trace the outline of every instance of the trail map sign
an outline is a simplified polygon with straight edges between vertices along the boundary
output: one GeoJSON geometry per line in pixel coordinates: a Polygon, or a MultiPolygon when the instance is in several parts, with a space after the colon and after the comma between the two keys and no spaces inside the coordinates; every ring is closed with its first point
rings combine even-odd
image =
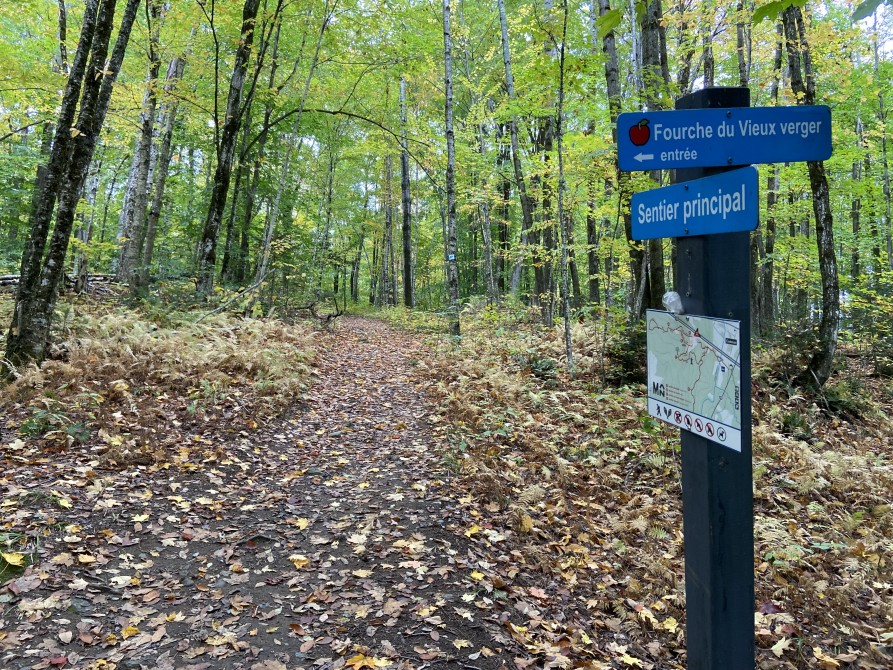
{"type": "Polygon", "coordinates": [[[625,171],[743,165],[758,163],[791,162],[826,160],[832,154],[831,113],[828,106],[797,106],[793,107],[750,107],[625,113],[618,116],[617,125],[619,168],[625,171]]]}
{"type": "Polygon", "coordinates": [[[668,312],[648,310],[646,317],[647,330],[648,410],[650,415],[736,451],[741,452],[741,357],[740,322],[699,316],[678,316],[668,312]]]}

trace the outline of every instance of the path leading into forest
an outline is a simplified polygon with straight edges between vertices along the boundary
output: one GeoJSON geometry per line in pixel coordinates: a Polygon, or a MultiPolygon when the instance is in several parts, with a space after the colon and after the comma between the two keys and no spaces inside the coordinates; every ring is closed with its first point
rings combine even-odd
{"type": "Polygon", "coordinates": [[[12,670],[31,668],[308,670],[312,668],[443,668],[494,669],[523,666],[528,655],[512,638],[512,620],[527,621],[517,605],[485,578],[496,560],[464,533],[470,524],[441,461],[443,445],[425,420],[432,409],[412,375],[414,361],[426,354],[416,339],[375,321],[345,317],[334,334],[321,334],[313,384],[303,401],[276,423],[237,433],[205,433],[180,446],[170,469],[146,467],[120,472],[93,470],[86,457],[74,463],[39,461],[22,468],[2,492],[5,499],[18,492],[25,504],[14,511],[24,522],[39,518],[56,530],[42,541],[39,561],[0,592],[0,667],[12,670]]]}

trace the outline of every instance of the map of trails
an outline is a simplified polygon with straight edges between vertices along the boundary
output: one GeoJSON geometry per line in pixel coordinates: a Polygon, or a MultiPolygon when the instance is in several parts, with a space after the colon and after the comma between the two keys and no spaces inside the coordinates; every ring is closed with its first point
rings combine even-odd
{"type": "Polygon", "coordinates": [[[648,409],[651,415],[737,451],[741,450],[740,322],[700,316],[676,315],[669,312],[647,310],[648,409]]]}

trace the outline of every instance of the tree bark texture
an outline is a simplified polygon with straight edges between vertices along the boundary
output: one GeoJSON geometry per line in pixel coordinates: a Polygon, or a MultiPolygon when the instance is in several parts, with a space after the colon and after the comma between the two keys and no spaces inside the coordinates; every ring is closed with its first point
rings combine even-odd
{"type": "Polygon", "coordinates": [[[453,117],[453,77],[451,31],[450,21],[451,15],[450,0],[442,0],[444,48],[445,128],[447,151],[447,160],[445,185],[446,205],[446,233],[444,241],[445,246],[446,280],[449,305],[449,333],[454,336],[460,336],[458,267],[457,260],[457,215],[455,165],[455,139],[453,117]]]}
{"type": "MultiPolygon", "coordinates": [[[[520,234],[519,249],[512,272],[510,283],[510,292],[513,297],[517,297],[520,289],[520,281],[530,232],[533,227],[533,206],[527,192],[526,185],[521,163],[517,118],[513,113],[509,126],[514,177],[522,212],[522,225],[520,234]]],[[[515,99],[515,90],[508,36],[505,0],[497,0],[501,28],[503,57],[507,95],[510,102],[515,99]]]]}
{"type": "Polygon", "coordinates": [[[147,0],[146,15],[149,28],[148,56],[149,60],[145,91],[138,123],[138,129],[130,171],[127,181],[123,204],[119,220],[118,240],[120,245],[117,274],[120,281],[127,283],[132,291],[138,290],[140,241],[146,221],[146,214],[149,192],[149,167],[152,148],[157,99],[156,88],[160,70],[159,37],[161,7],[159,0],[147,0]]]}
{"type": "MultiPolygon", "coordinates": [[[[806,384],[822,387],[830,376],[838,339],[840,303],[838,271],[833,233],[833,221],[830,197],[824,162],[811,160],[807,165],[812,193],[822,290],[822,314],[819,326],[819,348],[812,356],[801,381],[806,384]]],[[[803,16],[800,7],[790,6],[783,11],[783,18],[792,88],[800,104],[813,105],[815,100],[814,75],[803,16]]]]}
{"type": "Polygon", "coordinates": [[[402,226],[403,278],[403,297],[405,306],[411,308],[415,306],[414,287],[414,268],[412,250],[412,220],[410,182],[410,170],[407,133],[406,78],[401,76],[400,89],[401,129],[401,192],[402,226]]]}
{"type": "Polygon", "coordinates": [[[65,89],[56,128],[54,144],[37,207],[32,213],[29,240],[23,255],[15,307],[7,339],[6,358],[12,366],[42,361],[45,355],[52,317],[60,285],[77,206],[108,107],[113,84],[121,65],[140,0],[127,0],[114,48],[109,55],[116,0],[87,0],[81,34],[65,89]],[[56,220],[48,252],[46,246],[55,207],[56,220]]]}
{"type": "MultiPolygon", "coordinates": [[[[665,28],[663,22],[661,0],[651,0],[647,6],[642,26],[642,52],[644,95],[650,110],[661,109],[666,96],[669,77],[667,61],[665,28]]],[[[647,240],[648,268],[647,279],[648,283],[642,307],[658,309],[662,307],[662,298],[666,290],[665,279],[663,243],[662,239],[647,240]]],[[[651,171],[651,178],[660,185],[660,171],[651,171]]],[[[636,320],[643,315],[636,313],[632,315],[636,320]]]]}
{"type": "Polygon", "coordinates": [[[198,293],[209,294],[213,288],[216,259],[216,248],[230,183],[237,136],[243,118],[242,97],[246,80],[246,74],[255,32],[255,22],[261,0],[245,0],[242,17],[240,41],[236,53],[229,89],[224,119],[215,118],[215,124],[223,129],[215,147],[217,161],[208,211],[205,220],[199,250],[198,293]]]}

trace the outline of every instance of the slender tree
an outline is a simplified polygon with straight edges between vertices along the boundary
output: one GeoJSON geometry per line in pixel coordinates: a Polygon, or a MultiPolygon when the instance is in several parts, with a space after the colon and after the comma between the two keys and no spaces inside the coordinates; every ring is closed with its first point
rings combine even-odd
{"type": "Polygon", "coordinates": [[[6,354],[9,370],[29,362],[41,362],[45,357],[52,318],[62,278],[77,205],[107,112],[114,82],[123,60],[140,0],[127,0],[114,46],[109,54],[114,23],[116,0],[87,0],[77,49],[70,68],[56,125],[55,139],[36,206],[31,214],[29,239],[23,254],[13,316],[7,338],[6,354]],[[46,244],[55,210],[55,222],[48,251],[46,244]]]}
{"type": "MultiPolygon", "coordinates": [[[[242,102],[248,64],[255,33],[255,22],[261,0],[245,0],[243,9],[239,45],[236,52],[224,117],[215,114],[214,122],[216,165],[213,181],[211,198],[204,224],[199,250],[199,274],[197,288],[200,293],[209,294],[213,287],[216,258],[216,249],[231,176],[237,136],[245,109],[242,102]]],[[[219,47],[214,24],[214,4],[212,0],[208,15],[217,51],[215,58],[219,61],[219,47]]]]}
{"type": "MultiPolygon", "coordinates": [[[[822,387],[830,376],[838,339],[840,300],[838,272],[833,230],[833,218],[828,185],[824,161],[808,161],[807,165],[812,196],[822,290],[822,314],[819,326],[819,347],[809,360],[808,367],[801,379],[802,383],[822,387]]],[[[791,5],[782,12],[792,89],[800,104],[811,105],[815,103],[815,79],[810,50],[806,37],[806,29],[801,7],[791,5]]]]}
{"type": "Polygon", "coordinates": [[[454,130],[452,48],[450,19],[451,15],[450,0],[442,0],[444,51],[445,126],[447,158],[445,186],[446,196],[445,246],[446,280],[449,305],[449,330],[451,335],[460,336],[459,301],[459,286],[457,256],[457,214],[455,168],[456,155],[454,130]]]}

